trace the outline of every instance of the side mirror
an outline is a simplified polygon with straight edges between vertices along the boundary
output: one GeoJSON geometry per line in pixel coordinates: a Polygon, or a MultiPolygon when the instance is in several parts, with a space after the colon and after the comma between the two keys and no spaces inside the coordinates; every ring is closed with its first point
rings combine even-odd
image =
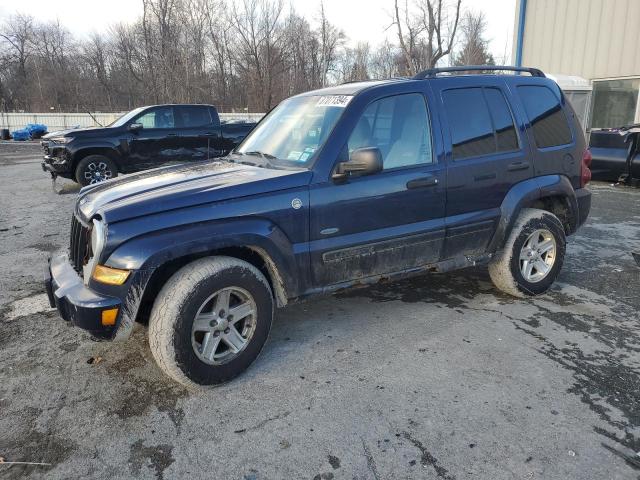
{"type": "Polygon", "coordinates": [[[139,130],[143,129],[143,124],[141,123],[131,123],[128,128],[130,131],[135,132],[139,131],[139,130]]]}
{"type": "Polygon", "coordinates": [[[367,147],[354,150],[351,154],[349,160],[338,164],[335,172],[332,176],[333,181],[344,181],[350,176],[364,176],[374,174],[383,170],[383,161],[380,149],[376,147],[367,147]]]}

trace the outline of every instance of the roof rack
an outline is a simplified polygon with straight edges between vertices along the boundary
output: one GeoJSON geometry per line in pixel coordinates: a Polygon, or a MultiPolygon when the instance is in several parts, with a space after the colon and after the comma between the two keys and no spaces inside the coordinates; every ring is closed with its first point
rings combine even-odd
{"type": "Polygon", "coordinates": [[[505,71],[526,72],[535,77],[545,77],[545,74],[540,69],[523,67],[509,66],[485,65],[470,65],[468,66],[458,66],[438,68],[434,68],[422,71],[414,76],[413,79],[418,79],[433,78],[442,73],[457,72],[480,71],[505,71]]]}

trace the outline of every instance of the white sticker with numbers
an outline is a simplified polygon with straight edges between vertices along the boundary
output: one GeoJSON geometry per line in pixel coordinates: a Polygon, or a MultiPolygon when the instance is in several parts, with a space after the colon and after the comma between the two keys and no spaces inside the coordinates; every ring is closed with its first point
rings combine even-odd
{"type": "Polygon", "coordinates": [[[320,96],[316,104],[316,107],[338,107],[345,108],[353,97],[354,96],[348,95],[328,95],[326,96],[320,96]]]}

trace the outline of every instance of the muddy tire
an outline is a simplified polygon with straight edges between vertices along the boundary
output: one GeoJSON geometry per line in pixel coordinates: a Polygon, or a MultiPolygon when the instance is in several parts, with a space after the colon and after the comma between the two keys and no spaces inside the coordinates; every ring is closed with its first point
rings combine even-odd
{"type": "Polygon", "coordinates": [[[78,162],[75,172],[75,178],[78,183],[83,186],[102,182],[109,179],[117,177],[118,173],[117,166],[114,161],[107,157],[102,155],[89,155],[78,162]]]}
{"type": "Polygon", "coordinates": [[[489,264],[489,274],[495,286],[504,292],[517,297],[524,297],[538,295],[547,291],[555,280],[562,266],[566,248],[566,240],[564,228],[559,219],[551,213],[543,210],[533,209],[523,209],[515,223],[505,243],[504,247],[489,264]]]}
{"type": "Polygon", "coordinates": [[[235,258],[219,256],[196,260],[182,268],[169,279],[156,298],[150,317],[148,334],[151,351],[159,367],[171,378],[190,388],[212,387],[229,381],[244,371],[258,356],[268,336],[272,323],[274,304],[271,288],[265,276],[251,264],[235,258]]]}

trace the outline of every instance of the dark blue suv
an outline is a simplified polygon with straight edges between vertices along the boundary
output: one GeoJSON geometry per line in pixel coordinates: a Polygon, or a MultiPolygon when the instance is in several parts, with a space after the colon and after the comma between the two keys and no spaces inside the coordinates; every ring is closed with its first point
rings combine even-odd
{"type": "Polygon", "coordinates": [[[269,333],[275,306],[361,284],[431,271],[442,272],[485,263],[497,288],[519,297],[544,293],[557,277],[565,255],[566,238],[586,221],[592,197],[585,186],[590,179],[590,156],[577,118],[557,84],[535,69],[483,66],[429,70],[413,78],[352,83],[297,95],[275,107],[230,155],[220,160],[158,169],[83,188],[72,219],[69,253],[50,258],[46,283],[52,307],[56,306],[63,318],[102,339],[126,339],[136,321],[148,320],[150,349],[161,368],[173,379],[190,386],[216,385],[232,379],[256,359],[269,333]],[[497,74],[514,69],[517,75],[497,74]]]}

